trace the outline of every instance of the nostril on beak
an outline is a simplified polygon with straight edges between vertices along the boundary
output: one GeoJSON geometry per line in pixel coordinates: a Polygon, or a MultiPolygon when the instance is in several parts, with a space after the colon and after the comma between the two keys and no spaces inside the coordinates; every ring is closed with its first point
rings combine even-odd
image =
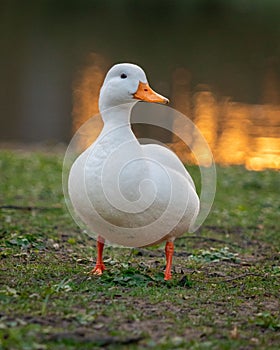
{"type": "Polygon", "coordinates": [[[170,100],[166,98],[165,97],[165,102],[163,103],[168,104],[169,104],[170,100]]]}

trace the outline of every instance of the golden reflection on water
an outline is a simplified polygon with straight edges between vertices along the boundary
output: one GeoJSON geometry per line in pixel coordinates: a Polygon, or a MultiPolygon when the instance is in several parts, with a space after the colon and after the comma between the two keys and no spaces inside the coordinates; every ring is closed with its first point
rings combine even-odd
{"type": "Polygon", "coordinates": [[[248,118],[249,112],[249,106],[243,104],[237,103],[227,102],[223,110],[221,132],[213,149],[215,159],[218,163],[226,165],[229,164],[244,164],[244,163],[250,152],[250,145],[249,136],[250,122],[248,118]]]}
{"type": "MultiPolygon", "coordinates": [[[[97,54],[91,53],[88,58],[87,63],[78,73],[73,85],[73,108],[72,112],[73,122],[73,132],[76,132],[89,118],[98,114],[99,113],[98,102],[99,91],[104,79],[104,60],[97,54]]],[[[102,126],[100,124],[100,128],[86,131],[90,137],[82,137],[82,148],[87,148],[92,142],[92,140],[96,139],[102,126]]]]}
{"type": "MultiPolygon", "coordinates": [[[[232,101],[225,98],[220,102],[206,86],[200,86],[198,92],[192,94],[190,88],[190,75],[187,70],[180,68],[174,71],[172,78],[172,86],[171,99],[173,107],[189,117],[196,125],[207,141],[212,151],[216,163],[223,165],[243,165],[249,170],[280,169],[280,104],[251,105],[232,101]]],[[[104,62],[100,56],[93,54],[89,57],[88,64],[82,69],[74,84],[73,103],[73,130],[75,131],[91,116],[98,114],[98,97],[100,88],[106,72],[104,62]]],[[[197,163],[193,155],[202,151],[198,140],[192,139],[193,154],[175,135],[171,147],[185,163],[197,163]]],[[[88,131],[89,139],[83,138],[83,148],[87,147],[98,135],[102,125],[95,130],[88,131]]],[[[271,87],[266,79],[266,86],[271,87]]],[[[192,133],[187,128],[185,132],[192,133]]],[[[175,131],[176,125],[172,125],[175,131]]]]}

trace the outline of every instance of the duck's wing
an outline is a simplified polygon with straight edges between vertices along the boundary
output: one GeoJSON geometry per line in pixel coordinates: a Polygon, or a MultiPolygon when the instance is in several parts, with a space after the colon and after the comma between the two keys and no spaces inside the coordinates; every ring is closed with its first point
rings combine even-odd
{"type": "Polygon", "coordinates": [[[195,191],[195,185],[192,178],[186,169],[181,161],[174,152],[163,146],[155,144],[149,144],[147,145],[141,145],[145,157],[147,157],[157,161],[164,166],[168,167],[178,172],[184,176],[188,181],[195,191]]]}

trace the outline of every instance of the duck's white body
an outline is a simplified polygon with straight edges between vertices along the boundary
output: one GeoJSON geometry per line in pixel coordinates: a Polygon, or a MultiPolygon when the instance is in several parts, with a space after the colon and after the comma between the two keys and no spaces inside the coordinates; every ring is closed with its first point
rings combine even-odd
{"type": "Polygon", "coordinates": [[[137,66],[125,64],[113,67],[106,77],[100,96],[100,109],[104,124],[103,130],[95,142],[77,158],[72,167],[69,176],[69,193],[74,209],[89,229],[110,242],[131,247],[148,246],[165,240],[170,242],[187,231],[198,215],[199,209],[199,199],[196,193],[194,184],[189,174],[177,156],[170,150],[162,146],[151,144],[142,146],[137,140],[130,127],[130,113],[135,103],[135,95],[139,82],[146,83],[145,73],[137,66]],[[109,102],[118,94],[122,94],[114,89],[114,79],[120,75],[123,70],[126,74],[126,80],[136,80],[137,86],[133,86],[134,81],[129,81],[131,93],[134,98],[116,98],[117,102],[109,102]],[[110,76],[112,69],[114,74],[110,76]],[[113,81],[113,87],[109,84],[113,81]]]}

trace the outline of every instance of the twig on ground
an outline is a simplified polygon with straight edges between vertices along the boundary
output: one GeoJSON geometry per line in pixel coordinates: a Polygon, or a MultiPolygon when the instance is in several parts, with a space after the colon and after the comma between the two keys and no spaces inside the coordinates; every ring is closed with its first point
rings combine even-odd
{"type": "Polygon", "coordinates": [[[203,241],[215,242],[218,243],[225,244],[233,246],[240,248],[241,246],[235,243],[218,239],[209,237],[204,237],[197,235],[199,236],[191,235],[183,235],[185,236],[178,237],[177,240],[184,239],[184,238],[191,239],[197,239],[203,241]]]}
{"type": "Polygon", "coordinates": [[[63,207],[59,206],[42,207],[36,206],[26,206],[8,205],[2,205],[1,207],[0,205],[0,209],[4,209],[19,210],[25,210],[29,211],[36,210],[42,211],[47,210],[60,209],[63,207]]]}
{"type": "Polygon", "coordinates": [[[245,273],[231,278],[225,279],[221,282],[230,282],[235,280],[244,278],[250,276],[260,277],[264,275],[261,274],[253,273],[248,272],[250,273],[245,273]]]}
{"type": "Polygon", "coordinates": [[[64,332],[66,333],[59,333],[53,334],[47,337],[47,340],[53,341],[57,341],[68,340],[75,341],[81,343],[95,343],[96,345],[103,346],[114,345],[112,344],[119,345],[126,345],[130,344],[137,343],[143,339],[143,336],[134,337],[130,337],[123,339],[116,337],[97,337],[83,334],[83,333],[76,332],[72,333],[68,333],[64,332]]]}

